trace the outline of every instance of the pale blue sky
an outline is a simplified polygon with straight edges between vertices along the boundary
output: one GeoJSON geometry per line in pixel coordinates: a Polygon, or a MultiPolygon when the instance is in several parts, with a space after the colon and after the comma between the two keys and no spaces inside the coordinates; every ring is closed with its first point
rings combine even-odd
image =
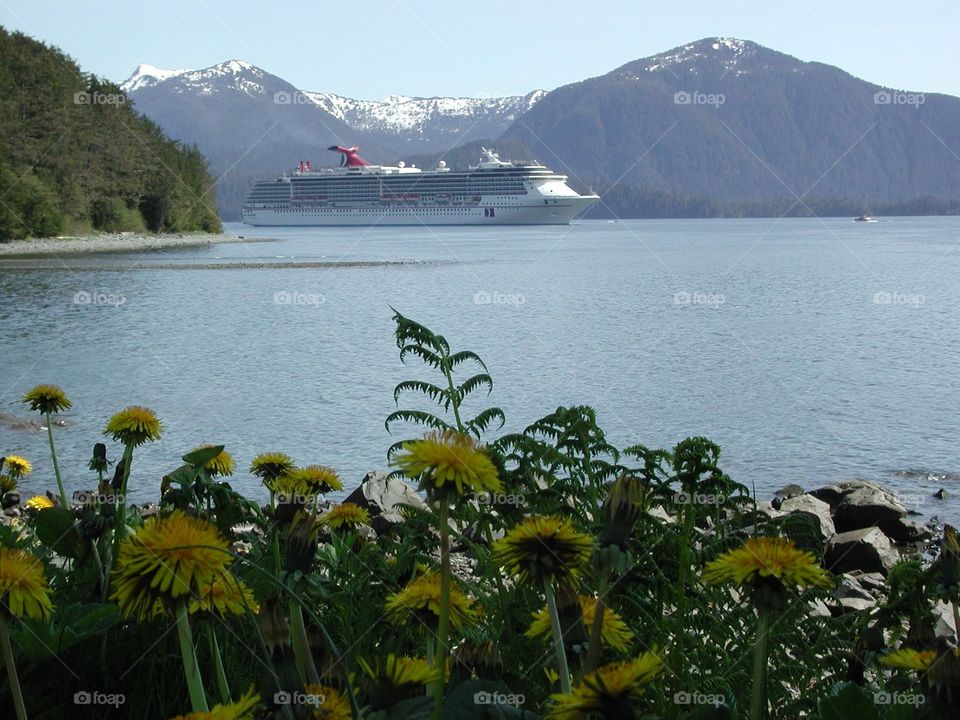
{"type": "Polygon", "coordinates": [[[444,2],[429,0],[336,3],[263,0],[97,0],[0,0],[0,23],[61,47],[90,71],[120,82],[142,61],[165,68],[201,68],[234,58],[246,60],[286,79],[302,89],[330,91],[358,98],[379,98],[389,94],[424,95],[503,95],[553,87],[604,73],[624,63],[706,36],[729,36],[752,40],[798,57],[836,65],[860,77],[895,88],[960,95],[959,0],[799,0],[753,0],[644,2],[619,0],[444,2]]]}

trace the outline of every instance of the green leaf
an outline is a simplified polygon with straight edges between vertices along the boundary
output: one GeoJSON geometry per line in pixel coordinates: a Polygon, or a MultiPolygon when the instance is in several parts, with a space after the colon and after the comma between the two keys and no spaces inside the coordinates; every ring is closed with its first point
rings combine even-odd
{"type": "Polygon", "coordinates": [[[417,697],[404,700],[398,703],[391,708],[386,716],[386,720],[425,720],[430,719],[434,705],[434,700],[430,697],[417,697]]]}
{"type": "Polygon", "coordinates": [[[223,451],[224,445],[218,445],[209,447],[199,448],[183,456],[181,460],[195,468],[203,468],[208,462],[216,457],[223,451]]]}
{"type": "Polygon", "coordinates": [[[848,682],[839,684],[834,687],[831,695],[820,699],[818,703],[819,716],[820,720],[872,720],[880,720],[880,716],[872,695],[864,688],[848,682]]]}
{"type": "Polygon", "coordinates": [[[472,678],[458,685],[450,690],[445,701],[441,720],[540,720],[540,716],[531,711],[526,711],[505,701],[524,701],[528,699],[512,692],[507,686],[499,682],[472,678]]]}
{"type": "Polygon", "coordinates": [[[119,609],[115,605],[107,604],[82,604],[76,603],[59,608],[50,623],[27,619],[22,620],[25,627],[18,628],[12,633],[20,649],[32,660],[41,660],[56,656],[65,651],[72,646],[87,639],[100,636],[120,621],[119,609]]]}
{"type": "Polygon", "coordinates": [[[84,541],[79,531],[72,511],[63,507],[45,508],[38,512],[36,519],[36,535],[44,545],[64,557],[76,558],[80,556],[84,541]]]}

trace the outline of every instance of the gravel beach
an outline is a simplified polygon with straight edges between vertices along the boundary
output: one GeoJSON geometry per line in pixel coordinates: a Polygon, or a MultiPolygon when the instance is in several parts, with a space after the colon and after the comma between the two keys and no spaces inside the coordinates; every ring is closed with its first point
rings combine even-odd
{"type": "Polygon", "coordinates": [[[272,240],[257,238],[250,238],[225,234],[210,234],[200,233],[159,235],[130,233],[102,234],[81,236],[16,240],[0,244],[0,257],[16,257],[57,256],[65,254],[117,252],[130,252],[199,246],[222,243],[261,242],[272,242],[272,240]]]}

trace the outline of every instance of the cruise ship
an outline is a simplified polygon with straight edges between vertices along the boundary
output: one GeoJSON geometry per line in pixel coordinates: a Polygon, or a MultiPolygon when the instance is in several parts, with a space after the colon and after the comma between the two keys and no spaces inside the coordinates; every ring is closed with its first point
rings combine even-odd
{"type": "Polygon", "coordinates": [[[263,226],[567,224],[600,198],[595,195],[580,195],[567,185],[567,176],[555,173],[537,162],[512,162],[501,160],[495,151],[484,148],[479,163],[465,171],[453,171],[441,160],[435,169],[425,171],[401,162],[394,166],[372,165],[358,155],[359,147],[332,146],[328,149],[341,153],[341,166],[336,168],[312,169],[309,162],[302,161],[297,169],[274,180],[256,182],[243,205],[242,217],[245,224],[263,226]]]}

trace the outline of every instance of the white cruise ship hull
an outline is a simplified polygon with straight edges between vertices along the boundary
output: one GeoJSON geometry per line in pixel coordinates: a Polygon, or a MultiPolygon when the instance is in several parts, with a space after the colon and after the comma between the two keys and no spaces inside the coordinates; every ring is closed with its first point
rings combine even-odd
{"type": "Polygon", "coordinates": [[[568,224],[597,200],[598,196],[579,196],[556,201],[543,205],[531,205],[452,207],[333,208],[243,208],[243,223],[254,226],[320,226],[421,225],[527,225],[568,224]]]}

